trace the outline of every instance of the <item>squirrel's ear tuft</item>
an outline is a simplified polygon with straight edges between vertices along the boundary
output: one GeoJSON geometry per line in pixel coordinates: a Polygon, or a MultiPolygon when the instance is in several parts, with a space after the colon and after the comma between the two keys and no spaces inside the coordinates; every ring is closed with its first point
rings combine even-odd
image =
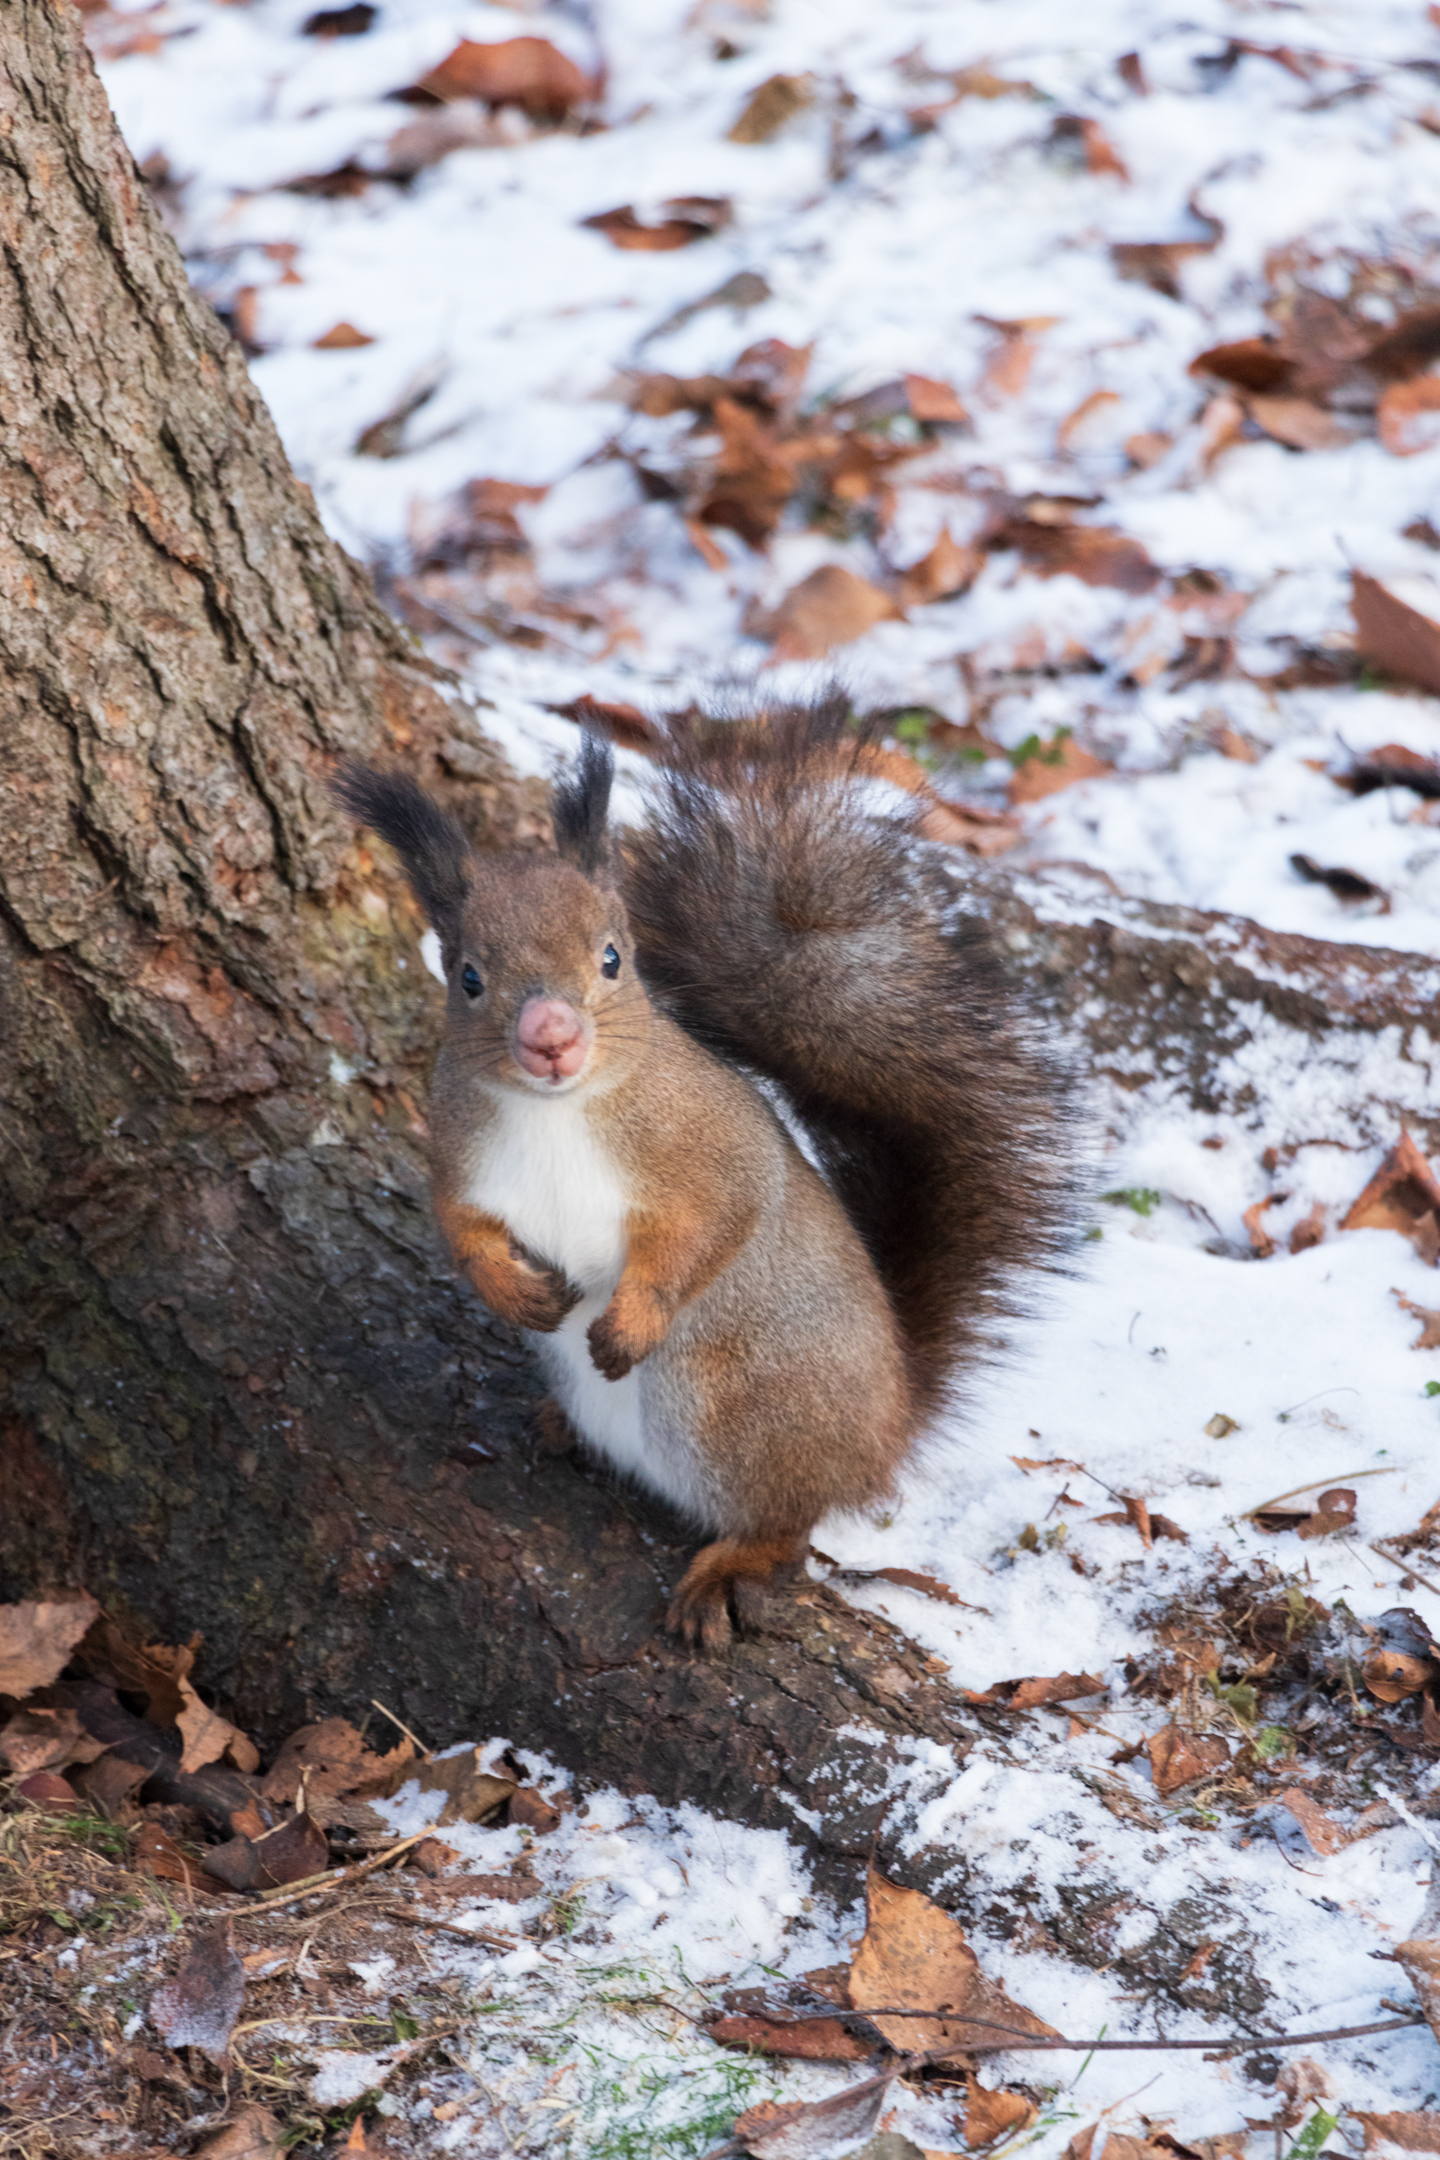
{"type": "Polygon", "coordinates": [[[551,809],[558,852],[590,878],[608,868],[610,857],[607,816],[615,765],[609,744],[593,730],[585,730],[579,757],[566,775],[551,787],[551,809]]]}
{"type": "Polygon", "coordinates": [[[461,915],[466,895],[469,843],[463,830],[409,775],[348,762],[331,778],[331,792],[339,804],[389,843],[399,855],[412,888],[439,935],[447,958],[459,944],[461,915]]]}

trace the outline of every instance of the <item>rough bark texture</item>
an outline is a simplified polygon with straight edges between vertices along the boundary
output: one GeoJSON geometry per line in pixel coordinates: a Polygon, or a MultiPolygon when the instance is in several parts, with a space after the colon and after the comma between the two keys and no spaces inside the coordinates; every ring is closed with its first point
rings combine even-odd
{"type": "MultiPolygon", "coordinates": [[[[399,751],[489,839],[542,839],[542,807],[508,776],[475,719],[379,611],[360,572],[328,541],[228,338],[188,286],[113,126],[67,7],[11,0],[0,21],[0,802],[0,1597],[81,1583],[165,1640],[206,1635],[202,1677],[243,1723],[273,1738],[307,1716],[384,1701],[432,1742],[501,1730],[598,1778],[797,1829],[806,1808],[822,1860],[864,1852],[887,1749],[916,1734],[963,1744],[973,1716],[895,1632],[818,1588],[775,1605],[773,1630],[713,1665],[676,1653],[658,1623],[688,1549],[672,1523],[581,1464],[536,1456],[525,1429],[537,1388],[515,1343],[450,1276],[423,1193],[423,1089],[439,1003],[417,960],[418,923],[396,880],[328,806],[323,777],[336,754],[399,751]]],[[[1412,1031],[1434,1002],[1433,968],[1170,910],[1060,905],[1053,884],[1020,891],[989,873],[974,883],[1044,1005],[1126,1086],[1151,1072],[1200,1102],[1236,1107],[1236,1056],[1259,1024],[1280,1026],[1298,1061],[1346,1059],[1380,1027],[1412,1031]]]]}

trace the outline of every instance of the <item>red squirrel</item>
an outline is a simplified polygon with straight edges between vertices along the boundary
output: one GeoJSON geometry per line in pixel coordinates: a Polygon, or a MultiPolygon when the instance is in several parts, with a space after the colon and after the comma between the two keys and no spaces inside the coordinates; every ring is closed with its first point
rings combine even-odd
{"type": "Polygon", "coordinates": [[[1006,992],[977,915],[944,922],[914,829],[919,806],[879,779],[835,701],[674,745],[656,781],[648,822],[616,843],[606,829],[613,757],[594,734],[552,794],[556,854],[483,855],[409,776],[350,765],[335,780],[338,800],[393,845],[439,938],[449,1002],[431,1093],[433,1206],[454,1258],[490,1309],[525,1332],[550,1384],[540,1436],[557,1449],[580,1440],[710,1535],[672,1595],[669,1627],[707,1651],[756,1614],[762,1584],[799,1563],[820,1517],[884,1500],[908,1456],[982,1350],[1016,1273],[1054,1257],[1065,1211],[1063,1116],[1056,1084],[1006,992]]]}

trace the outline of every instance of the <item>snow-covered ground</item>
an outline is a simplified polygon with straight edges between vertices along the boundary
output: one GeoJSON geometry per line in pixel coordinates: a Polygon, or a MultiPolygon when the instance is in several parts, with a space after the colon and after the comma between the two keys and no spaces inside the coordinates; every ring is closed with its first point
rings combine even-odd
{"type": "MultiPolygon", "coordinates": [[[[890,592],[945,531],[965,549],[1002,500],[1131,535],[1158,573],[1144,592],[1038,574],[1014,548],[991,548],[967,590],[888,617],[830,657],[861,703],[909,712],[942,792],[998,808],[1019,746],[1066,729],[1114,770],[1020,807],[1016,865],[1085,862],[1129,894],[1246,914],[1273,928],[1429,954],[1440,926],[1436,807],[1405,788],[1351,795],[1332,776],[1382,744],[1440,757],[1440,703],[1352,676],[1351,567],[1386,579],[1429,576],[1440,539],[1440,446],[1397,456],[1360,420],[1335,447],[1287,448],[1189,365],[1205,349],[1267,332],[1302,286],[1379,328],[1440,295],[1440,27],[1412,0],[1126,0],[888,0],[615,0],[537,10],[387,0],[364,35],[302,35],[311,0],[165,0],[91,19],[109,94],[200,284],[248,335],[256,378],[328,523],[471,682],[517,763],[545,771],[576,738],[554,709],[584,694],[661,715],[706,694],[803,688],[814,666],[771,663],[759,615],[825,563],[890,592]],[[894,421],[893,501],[871,516],[814,520],[792,503],[767,551],[713,528],[701,548],[657,476],[693,468],[692,414],[634,411],[637,377],[727,375],[742,350],[768,338],[811,349],[804,397],[815,412],[910,374],[952,385],[969,419],[926,434],[894,421]],[[543,36],[601,84],[585,125],[471,112],[477,144],[394,181],[395,135],[436,110],[393,100],[457,46],[543,36]],[[452,583],[418,574],[461,489],[473,481],[516,483],[514,543],[452,583]],[[731,206],[713,235],[664,253],[621,249],[582,219],[700,196],[731,206]],[[766,141],[728,139],[752,92],[777,75],[797,82],[795,116],[766,141]],[[1295,854],[1369,878],[1390,904],[1346,902],[1290,867],[1295,854]],[[1188,241],[1158,290],[1116,248],[1188,241]],[[389,417],[391,455],[359,454],[361,436],[389,417]],[[956,727],[985,739],[947,763],[956,727]],[[368,341],[316,347],[341,323],[368,341]]],[[[1112,1964],[1191,1908],[1197,1955],[1232,1940],[1251,1987],[1213,2005],[1290,2029],[1368,2021],[1402,1983],[1376,1955],[1419,1924],[1435,1833],[1405,1821],[1322,1859],[1271,1800],[1207,1820],[1154,1794],[1146,1758],[1113,1761],[1167,1718],[1125,1675],[1154,1646],[1156,1615],[1269,1564],[1306,1595],[1365,1621],[1403,1603],[1440,1628],[1440,1593],[1378,1553],[1440,1495],[1440,1367],[1391,1293],[1437,1306],[1437,1276],[1394,1231],[1333,1229],[1385,1152],[1355,1144],[1350,1107],[1274,1068],[1249,1119],[1201,1117],[1146,1089],[1106,1105],[1105,1188],[1141,1198],[1099,1205],[1085,1260],[884,1522],[825,1524],[816,1541],[848,1568],[916,1568],[954,1587],[966,1610],[887,1583],[861,1588],[973,1688],[1060,1671],[1104,1676],[1109,1695],[981,1738],[963,1770],[921,1749],[896,1790],[908,1847],[975,1930],[983,1962],[1022,2001],[1070,2032],[1204,2029],[1112,1964]],[[1257,1530],[1245,1511],[1294,1487],[1355,1486],[1355,1529],[1319,1540],[1257,1530]],[[1268,1190],[1264,1148],[1312,1139],[1272,1259],[1245,1262],[1243,1212],[1268,1190]],[[1123,1900],[1111,1960],[1057,1954],[1085,1870],[1123,1900]],[[1140,1493],[1188,1543],[1092,1519],[1140,1493]],[[1291,1255],[1289,1230],[1318,1201],[1330,1211],[1324,1242],[1291,1255]]],[[[858,1918],[818,1905],[778,1837],[596,1797],[534,1849],[554,1888],[585,1879],[586,1924],[488,1976],[499,2011],[475,2023],[476,2098],[434,2134],[467,2151],[699,2152],[676,2129],[722,2107],[739,2073],[676,2015],[645,2026],[593,1972],[634,1959],[673,1987],[843,1961],[858,1918]]],[[[1059,2153],[1080,2121],[1213,2137],[1275,2112],[1241,2060],[1113,2055],[1007,2060],[1007,2075],[1046,2088],[1037,2160],[1059,2153]]],[[[1336,2109],[1435,2106],[1440,2056],[1425,2031],[1321,2049],[1336,2109]]],[[[751,2095],[827,2091],[852,2071],[760,2066],[751,2095]]],[[[900,2100],[894,2122],[930,2148],[957,2144],[940,2104],[900,2100]]],[[[488,1866],[512,1832],[455,1832],[488,1866]]],[[[1424,1755],[1392,1776],[1413,1798],[1434,1776],[1424,1755]]]]}

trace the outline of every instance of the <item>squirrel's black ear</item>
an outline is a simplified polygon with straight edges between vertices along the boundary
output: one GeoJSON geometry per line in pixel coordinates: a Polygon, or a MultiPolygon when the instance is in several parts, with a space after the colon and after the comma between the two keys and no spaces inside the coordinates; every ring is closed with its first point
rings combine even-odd
{"type": "Polygon", "coordinates": [[[461,916],[467,888],[466,868],[471,850],[464,831],[409,775],[347,762],[330,780],[336,802],[387,840],[400,857],[411,886],[440,937],[447,964],[459,944],[461,916]]]}
{"type": "Polygon", "coordinates": [[[557,848],[563,858],[575,864],[586,876],[594,877],[609,866],[607,815],[614,770],[613,754],[608,743],[593,730],[586,729],[578,759],[567,774],[551,788],[551,808],[557,848]]]}

